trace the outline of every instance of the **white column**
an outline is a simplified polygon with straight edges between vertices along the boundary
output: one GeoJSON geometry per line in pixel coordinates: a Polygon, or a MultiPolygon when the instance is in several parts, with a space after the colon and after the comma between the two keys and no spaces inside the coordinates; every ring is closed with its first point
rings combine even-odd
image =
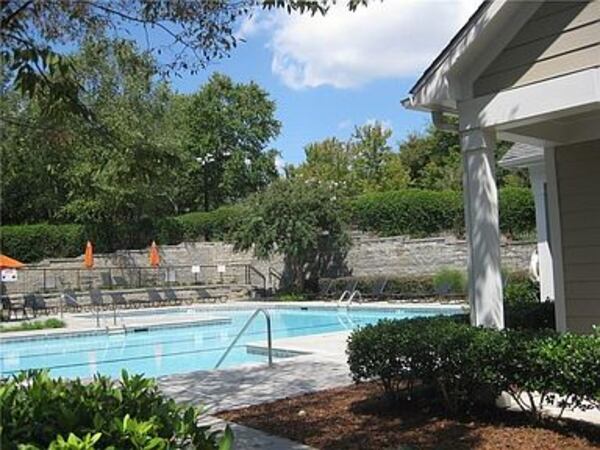
{"type": "Polygon", "coordinates": [[[465,217],[469,254],[469,299],[471,310],[471,325],[491,327],[499,329],[504,328],[503,299],[501,274],[498,199],[495,177],[495,136],[490,132],[482,130],[474,130],[461,133],[461,145],[463,157],[465,217]]]}
{"type": "Polygon", "coordinates": [[[535,202],[536,216],[537,245],[539,260],[540,288],[540,301],[554,300],[555,296],[554,289],[554,281],[552,256],[549,239],[548,219],[547,208],[546,191],[545,187],[546,183],[546,176],[544,164],[540,164],[529,167],[530,178],[535,202]]]}

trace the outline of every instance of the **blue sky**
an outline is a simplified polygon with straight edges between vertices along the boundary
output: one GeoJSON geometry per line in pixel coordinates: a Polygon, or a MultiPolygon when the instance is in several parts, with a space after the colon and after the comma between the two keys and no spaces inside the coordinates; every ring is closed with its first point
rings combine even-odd
{"type": "Polygon", "coordinates": [[[334,8],[326,18],[260,12],[242,23],[237,33],[246,40],[226,59],[212,63],[207,70],[195,76],[184,74],[171,80],[176,90],[183,92],[194,92],[215,71],[225,73],[237,81],[257,81],[277,103],[277,116],[283,125],[281,134],[271,145],[281,152],[285,163],[300,163],[304,158],[304,145],[333,135],[343,139],[350,136],[354,127],[377,119],[393,130],[393,142],[401,141],[410,132],[423,130],[430,121],[426,114],[404,110],[400,104],[419,75],[476,8],[479,0],[386,0],[351,15],[341,6],[334,8]]]}

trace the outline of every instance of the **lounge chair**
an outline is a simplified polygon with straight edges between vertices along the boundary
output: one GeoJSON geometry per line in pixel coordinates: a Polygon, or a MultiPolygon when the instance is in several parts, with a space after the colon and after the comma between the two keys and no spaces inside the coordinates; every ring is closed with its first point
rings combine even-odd
{"type": "Polygon", "coordinates": [[[113,306],[116,307],[121,307],[127,308],[129,305],[123,293],[121,292],[111,292],[109,294],[112,300],[113,306]]]}
{"type": "Polygon", "coordinates": [[[164,291],[164,297],[166,302],[171,303],[175,305],[178,305],[183,303],[182,299],[178,298],[177,294],[175,290],[171,288],[165,288],[164,291]]]}
{"type": "Polygon", "coordinates": [[[24,308],[28,308],[31,309],[34,317],[37,317],[38,312],[42,312],[47,315],[49,315],[49,311],[50,309],[47,304],[45,300],[41,295],[32,293],[24,294],[24,308]]]}
{"type": "Polygon", "coordinates": [[[106,305],[105,305],[103,296],[102,292],[98,289],[91,289],[90,292],[90,300],[92,307],[97,308],[104,309],[106,305]]]}
{"type": "Polygon", "coordinates": [[[153,306],[161,306],[166,305],[167,301],[163,298],[158,290],[154,288],[150,288],[146,290],[148,297],[148,303],[153,306]]]}
{"type": "Polygon", "coordinates": [[[207,301],[212,303],[221,302],[225,302],[228,300],[228,296],[223,294],[217,295],[211,295],[206,289],[202,288],[197,288],[193,289],[198,293],[197,299],[201,302],[207,301]]]}
{"type": "Polygon", "coordinates": [[[66,290],[62,295],[63,307],[70,310],[74,310],[78,312],[82,310],[82,305],[78,302],[76,293],[70,290],[66,290]]]}
{"type": "Polygon", "coordinates": [[[24,303],[16,304],[11,300],[9,296],[6,295],[2,297],[1,301],[2,305],[2,314],[4,319],[4,312],[7,311],[8,315],[7,320],[11,320],[11,315],[14,315],[15,320],[18,319],[17,313],[21,312],[23,319],[28,319],[27,312],[24,303]]]}

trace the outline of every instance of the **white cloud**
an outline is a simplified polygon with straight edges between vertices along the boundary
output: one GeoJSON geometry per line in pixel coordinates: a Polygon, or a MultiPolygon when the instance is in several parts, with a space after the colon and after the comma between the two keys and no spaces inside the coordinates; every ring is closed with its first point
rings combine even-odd
{"type": "MultiPolygon", "coordinates": [[[[375,1],[353,13],[345,8],[346,1],[339,1],[325,17],[305,15],[274,14],[267,25],[272,31],[269,46],[273,54],[272,69],[288,86],[296,89],[329,85],[339,88],[354,87],[376,79],[415,76],[425,69],[477,7],[481,0],[385,0],[381,3],[375,1]]],[[[254,22],[248,29],[265,28],[265,24],[258,26],[257,18],[253,18],[254,22]]]]}
{"type": "Polygon", "coordinates": [[[285,168],[286,164],[282,157],[278,154],[275,159],[275,164],[277,171],[281,177],[285,175],[285,168]]]}

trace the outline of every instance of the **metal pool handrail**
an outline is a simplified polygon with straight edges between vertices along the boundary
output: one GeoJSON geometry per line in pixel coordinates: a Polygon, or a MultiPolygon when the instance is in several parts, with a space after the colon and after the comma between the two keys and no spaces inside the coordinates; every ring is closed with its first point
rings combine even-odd
{"type": "Polygon", "coordinates": [[[237,342],[247,329],[253,321],[260,313],[264,314],[266,321],[267,331],[268,353],[268,366],[272,367],[273,363],[272,358],[272,342],[271,319],[270,315],[265,309],[259,308],[253,313],[228,347],[215,366],[217,370],[228,355],[237,342]]]}

